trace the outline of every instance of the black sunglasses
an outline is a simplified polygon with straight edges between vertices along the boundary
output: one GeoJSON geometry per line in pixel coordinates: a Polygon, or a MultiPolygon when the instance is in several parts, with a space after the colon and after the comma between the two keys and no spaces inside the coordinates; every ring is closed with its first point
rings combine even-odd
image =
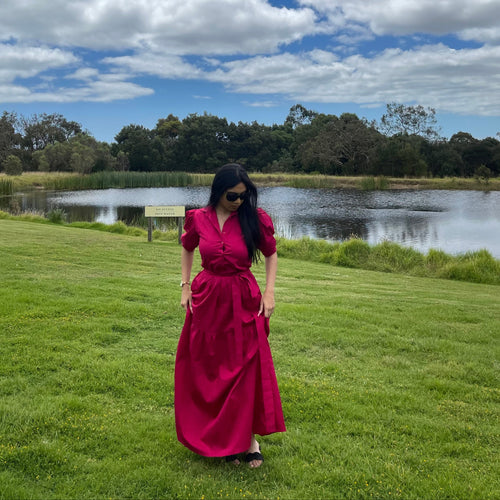
{"type": "Polygon", "coordinates": [[[241,193],[238,193],[229,191],[225,194],[227,201],[231,202],[235,202],[238,198],[244,201],[248,198],[249,195],[247,191],[245,191],[241,193]]]}

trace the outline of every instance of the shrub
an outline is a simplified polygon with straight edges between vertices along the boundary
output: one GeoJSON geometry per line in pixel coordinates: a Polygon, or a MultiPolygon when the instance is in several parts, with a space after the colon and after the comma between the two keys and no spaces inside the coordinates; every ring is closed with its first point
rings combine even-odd
{"type": "Polygon", "coordinates": [[[299,240],[288,240],[278,237],[277,242],[278,252],[281,257],[299,259],[313,261],[319,261],[322,254],[329,252],[333,245],[323,240],[315,240],[305,237],[299,240]]]}
{"type": "Polygon", "coordinates": [[[479,283],[492,284],[500,284],[500,261],[494,259],[488,251],[483,249],[475,252],[469,252],[454,259],[445,266],[437,275],[441,278],[479,283]]]}
{"type": "Polygon", "coordinates": [[[336,247],[334,251],[330,253],[330,263],[337,265],[346,267],[359,268],[363,267],[366,263],[370,255],[371,249],[368,243],[358,238],[353,238],[342,243],[336,247]]]}
{"type": "Polygon", "coordinates": [[[436,271],[442,268],[448,264],[453,258],[453,257],[447,254],[441,250],[431,249],[425,258],[425,262],[427,267],[432,271],[436,271]]]}
{"type": "Polygon", "coordinates": [[[370,257],[374,269],[378,270],[387,271],[408,272],[423,267],[424,261],[424,256],[419,252],[411,248],[403,247],[394,242],[385,241],[373,247],[370,257]]]}
{"type": "Polygon", "coordinates": [[[2,165],[6,174],[12,176],[21,175],[23,171],[22,163],[20,159],[14,155],[10,155],[4,160],[2,165]]]}
{"type": "Polygon", "coordinates": [[[67,214],[60,208],[56,208],[51,210],[47,213],[47,219],[52,223],[58,224],[62,224],[66,222],[67,218],[67,214]]]}
{"type": "Polygon", "coordinates": [[[113,233],[122,234],[126,234],[128,230],[127,226],[124,222],[120,221],[115,222],[115,223],[108,226],[108,231],[113,233]]]}

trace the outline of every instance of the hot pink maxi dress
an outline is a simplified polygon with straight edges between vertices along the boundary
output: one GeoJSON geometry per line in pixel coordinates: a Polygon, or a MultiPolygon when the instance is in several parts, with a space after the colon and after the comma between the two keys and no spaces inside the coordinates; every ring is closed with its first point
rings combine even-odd
{"type": "MultiPolygon", "coordinates": [[[[251,264],[241,230],[237,213],[232,213],[221,231],[214,208],[208,207],[187,212],[181,244],[190,252],[199,245],[203,269],[194,279],[191,284],[193,313],[188,310],[178,345],[175,370],[175,412],[177,436],[181,443],[198,454],[210,457],[220,457],[244,452],[250,447],[251,433],[265,435],[286,430],[274,367],[268,340],[270,321],[258,313],[262,293],[250,269],[251,264]]],[[[259,249],[265,257],[276,252],[273,223],[267,213],[258,209],[262,241],[259,249]]]]}

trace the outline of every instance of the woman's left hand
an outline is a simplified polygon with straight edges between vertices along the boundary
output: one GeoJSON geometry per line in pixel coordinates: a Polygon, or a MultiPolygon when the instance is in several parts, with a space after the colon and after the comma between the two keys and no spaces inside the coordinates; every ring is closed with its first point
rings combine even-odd
{"type": "Polygon", "coordinates": [[[266,290],[263,294],[261,299],[259,311],[258,315],[264,314],[265,318],[270,318],[270,317],[274,311],[275,306],[274,293],[266,290]]]}

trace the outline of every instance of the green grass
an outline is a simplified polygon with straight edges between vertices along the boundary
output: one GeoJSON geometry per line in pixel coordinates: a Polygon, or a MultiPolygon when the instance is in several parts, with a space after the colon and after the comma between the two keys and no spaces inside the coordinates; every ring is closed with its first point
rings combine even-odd
{"type": "MultiPolygon", "coordinates": [[[[498,464],[499,432],[498,335],[500,323],[498,287],[494,286],[335,267],[330,264],[280,258],[276,311],[271,321],[271,341],[288,431],[259,439],[266,459],[261,469],[233,468],[221,460],[200,458],[176,442],[173,409],[173,373],[176,345],[184,317],[179,305],[180,247],[174,242],[147,242],[145,238],[52,224],[0,218],[0,499],[249,498],[289,499],[314,498],[494,499],[500,490],[498,464]]],[[[258,281],[264,282],[264,265],[255,268],[258,281]]],[[[434,254],[433,262],[444,260],[440,254],[434,254]]]]}
{"type": "MultiPolygon", "coordinates": [[[[354,237],[346,241],[333,243],[304,237],[298,240],[289,240],[277,237],[277,245],[280,256],[300,260],[328,263],[337,266],[429,277],[466,281],[487,284],[500,285],[500,260],[496,259],[485,249],[452,256],[440,250],[432,249],[425,255],[414,249],[402,246],[394,242],[384,241],[372,247],[363,240],[354,237]]],[[[136,225],[128,226],[121,221],[108,225],[97,222],[73,222],[68,226],[104,231],[126,235],[147,237],[147,232],[143,227],[147,226],[147,219],[143,217],[136,221],[136,225]]],[[[26,213],[14,216],[0,210],[0,219],[18,220],[45,223],[65,224],[66,215],[62,209],[56,209],[49,212],[46,217],[36,213],[26,213]]],[[[169,241],[178,241],[177,221],[173,219],[156,222],[152,235],[154,240],[169,241]]]]}

